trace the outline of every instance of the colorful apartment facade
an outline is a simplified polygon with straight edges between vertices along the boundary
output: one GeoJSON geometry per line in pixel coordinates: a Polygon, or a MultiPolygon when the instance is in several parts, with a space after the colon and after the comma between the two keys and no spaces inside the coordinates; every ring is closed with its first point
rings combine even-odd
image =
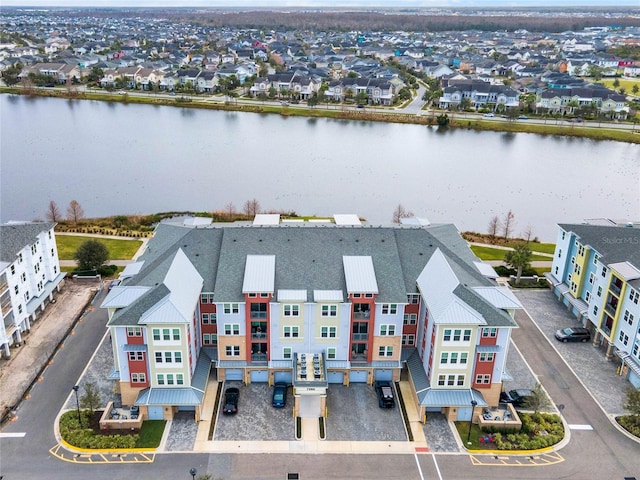
{"type": "Polygon", "coordinates": [[[60,272],[54,229],[55,223],[35,222],[15,222],[0,225],[0,307],[2,318],[0,329],[0,355],[7,358],[11,355],[10,346],[23,343],[23,333],[29,331],[32,323],[45,308],[48,303],[54,300],[54,294],[62,285],[65,274],[60,272]]]}
{"type": "Polygon", "coordinates": [[[253,223],[193,225],[160,223],[141,258],[124,270],[122,283],[110,291],[102,306],[108,309],[114,359],[113,378],[125,404],[137,404],[148,418],[171,418],[176,411],[191,410],[198,419],[211,369],[215,370],[218,380],[293,384],[296,414],[307,403],[324,415],[330,385],[381,380],[398,381],[405,365],[412,379],[413,393],[422,413],[445,410],[450,419],[471,418],[471,400],[482,406],[497,404],[506,370],[506,360],[515,310],[521,307],[509,290],[496,284],[494,270],[477,259],[453,225],[431,225],[412,219],[405,224],[379,228],[364,224],[354,215],[338,215],[324,222],[285,222],[276,215],[258,215],[253,223]]]}
{"type": "Polygon", "coordinates": [[[560,224],[552,270],[547,276],[555,294],[577,318],[578,322],[591,330],[594,345],[602,348],[607,359],[620,362],[619,374],[624,375],[636,388],[640,388],[640,228],[632,223],[619,225],[606,219],[583,224],[560,224]]]}

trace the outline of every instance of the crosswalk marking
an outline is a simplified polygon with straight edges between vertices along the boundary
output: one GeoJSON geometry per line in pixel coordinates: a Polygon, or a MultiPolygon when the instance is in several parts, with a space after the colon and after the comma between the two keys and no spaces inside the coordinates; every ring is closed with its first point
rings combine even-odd
{"type": "Polygon", "coordinates": [[[593,430],[593,427],[590,425],[584,425],[570,424],[568,425],[571,430],[593,430]]]}
{"type": "Polygon", "coordinates": [[[0,433],[0,438],[20,438],[25,437],[26,433],[26,432],[11,433],[7,432],[9,433],[0,433]]]}

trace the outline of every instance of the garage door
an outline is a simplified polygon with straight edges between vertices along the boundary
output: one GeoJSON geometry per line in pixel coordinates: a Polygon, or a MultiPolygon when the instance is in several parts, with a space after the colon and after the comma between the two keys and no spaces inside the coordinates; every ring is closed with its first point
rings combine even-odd
{"type": "Polygon", "coordinates": [[[264,383],[268,382],[268,371],[266,370],[254,370],[250,372],[251,383],[264,383]]]}
{"type": "Polygon", "coordinates": [[[178,411],[191,411],[195,412],[196,407],[194,406],[179,406],[178,409],[178,411]]]}
{"type": "Polygon", "coordinates": [[[242,369],[226,369],[225,372],[225,379],[228,381],[242,381],[243,379],[243,373],[242,369]]]}
{"type": "Polygon", "coordinates": [[[328,383],[333,384],[343,384],[344,382],[344,372],[333,372],[329,371],[331,372],[327,372],[328,379],[328,383]]]}
{"type": "Polygon", "coordinates": [[[280,382],[290,384],[292,383],[292,372],[288,371],[290,372],[275,372],[274,375],[274,380],[276,383],[280,382]]]}
{"type": "Polygon", "coordinates": [[[163,407],[161,406],[149,406],[148,408],[148,412],[149,420],[163,420],[163,407]]]}
{"type": "Polygon", "coordinates": [[[392,381],[393,379],[393,370],[376,370],[375,373],[375,380],[378,381],[392,381]]]}
{"type": "Polygon", "coordinates": [[[350,371],[349,379],[351,383],[365,383],[367,382],[368,372],[365,370],[354,370],[350,371]]]}

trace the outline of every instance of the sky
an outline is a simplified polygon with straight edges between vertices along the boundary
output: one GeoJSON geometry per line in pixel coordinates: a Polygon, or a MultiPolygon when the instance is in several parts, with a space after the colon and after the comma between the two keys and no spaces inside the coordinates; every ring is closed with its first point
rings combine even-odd
{"type": "Polygon", "coordinates": [[[639,0],[2,0],[2,6],[33,6],[40,7],[53,6],[60,7],[64,6],[77,7],[179,7],[252,7],[357,7],[361,8],[374,7],[401,7],[405,6],[426,8],[431,7],[501,7],[580,6],[623,6],[640,7],[639,0]]]}

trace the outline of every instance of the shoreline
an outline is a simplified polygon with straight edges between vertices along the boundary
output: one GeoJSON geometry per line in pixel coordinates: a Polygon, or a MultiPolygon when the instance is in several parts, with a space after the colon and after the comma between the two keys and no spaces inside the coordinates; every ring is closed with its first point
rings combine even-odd
{"type": "Polygon", "coordinates": [[[55,98],[64,98],[70,100],[88,100],[127,104],[139,104],[188,108],[195,108],[224,111],[234,111],[263,114],[275,114],[311,118],[329,118],[347,120],[413,124],[439,128],[436,116],[447,113],[450,121],[446,128],[460,128],[470,130],[512,133],[528,133],[540,135],[551,135],[640,144],[640,130],[628,130],[607,128],[606,124],[597,128],[573,124],[558,124],[556,119],[549,119],[549,124],[518,123],[517,121],[506,122],[467,117],[464,112],[431,111],[424,115],[419,115],[397,111],[384,112],[377,109],[359,109],[325,108],[321,105],[309,107],[304,104],[273,105],[264,103],[258,104],[254,101],[236,100],[232,103],[228,101],[214,101],[199,97],[152,97],[148,94],[136,94],[136,92],[121,94],[106,92],[102,93],[88,92],[71,92],[49,89],[37,89],[26,92],[20,88],[0,87],[0,93],[55,98]]]}

